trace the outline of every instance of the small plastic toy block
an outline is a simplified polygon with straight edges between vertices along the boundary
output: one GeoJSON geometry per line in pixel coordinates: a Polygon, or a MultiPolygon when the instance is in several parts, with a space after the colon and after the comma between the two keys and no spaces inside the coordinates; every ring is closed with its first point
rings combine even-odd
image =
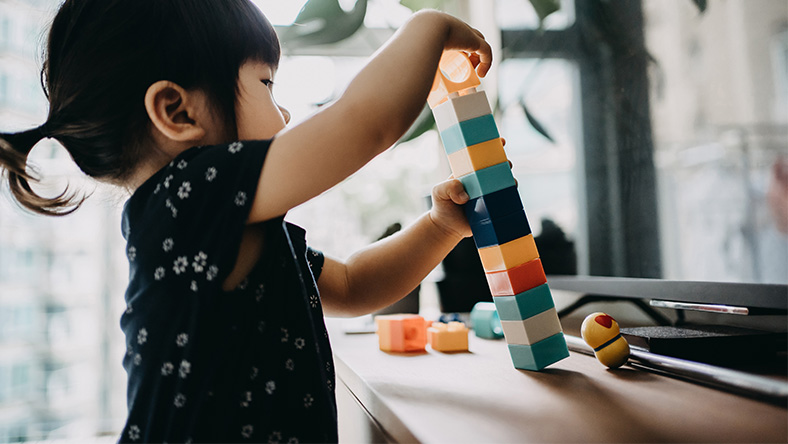
{"type": "Polygon", "coordinates": [[[546,283],[547,282],[540,258],[510,269],[498,272],[485,273],[491,292],[493,296],[512,296],[526,291],[546,283]]]}
{"type": "Polygon", "coordinates": [[[544,284],[537,287],[513,296],[500,296],[493,298],[496,309],[501,320],[516,321],[529,318],[554,307],[554,302],[548,284],[544,284]]]}
{"type": "Polygon", "coordinates": [[[476,246],[479,249],[491,246],[504,244],[532,233],[526,216],[523,209],[508,215],[486,220],[476,224],[470,224],[476,246]]]}
{"type": "Polygon", "coordinates": [[[507,188],[472,199],[464,205],[464,209],[468,222],[472,225],[506,216],[523,210],[523,204],[516,186],[512,186],[507,188]]]}
{"type": "Polygon", "coordinates": [[[501,139],[499,138],[473,145],[448,155],[448,160],[454,177],[460,177],[475,171],[508,161],[501,139]]]}
{"type": "Polygon", "coordinates": [[[447,154],[451,154],[464,148],[490,140],[500,138],[498,130],[493,117],[490,113],[470,120],[463,121],[440,132],[440,136],[447,154]]]}
{"type": "Polygon", "coordinates": [[[501,321],[502,326],[507,343],[512,344],[532,345],[554,335],[562,330],[555,308],[551,308],[532,317],[523,320],[509,321],[501,321]]]}
{"type": "Polygon", "coordinates": [[[457,178],[464,186],[470,198],[476,198],[511,186],[516,185],[510,166],[507,161],[465,175],[457,178]]]}
{"type": "Polygon", "coordinates": [[[405,352],[424,351],[427,342],[426,331],[427,326],[423,317],[418,315],[398,314],[392,315],[380,315],[375,317],[380,350],[390,352],[405,352]]]}
{"type": "Polygon", "coordinates": [[[491,302],[477,302],[471,310],[470,317],[471,325],[477,337],[488,339],[499,339],[504,337],[500,319],[496,309],[496,305],[491,302]]]}
{"type": "Polygon", "coordinates": [[[442,131],[463,121],[469,120],[486,115],[492,114],[492,110],[485,92],[481,91],[477,91],[458,97],[452,98],[433,108],[433,113],[438,130],[442,131]]]}
{"type": "Polygon", "coordinates": [[[461,322],[453,322],[445,323],[437,322],[427,329],[427,334],[428,342],[433,350],[444,352],[468,351],[468,328],[461,322]]]}
{"type": "Polygon", "coordinates": [[[581,335],[584,340],[594,351],[596,357],[602,364],[610,368],[617,368],[627,362],[630,354],[630,349],[627,341],[621,336],[618,323],[610,316],[601,312],[596,312],[587,316],[584,320],[581,326],[581,335]]]}
{"type": "Polygon", "coordinates": [[[498,245],[478,249],[483,268],[487,272],[501,271],[512,268],[540,257],[532,233],[523,237],[498,245]]]}
{"type": "Polygon", "coordinates": [[[538,371],[569,356],[569,352],[562,332],[531,345],[509,344],[508,346],[513,363],[515,368],[526,370],[538,371]]]}
{"type": "Polygon", "coordinates": [[[434,109],[436,106],[447,100],[450,95],[455,94],[461,95],[464,93],[473,92],[474,88],[480,85],[480,81],[467,55],[459,51],[447,51],[442,54],[433,84],[427,100],[430,107],[434,109]]]}

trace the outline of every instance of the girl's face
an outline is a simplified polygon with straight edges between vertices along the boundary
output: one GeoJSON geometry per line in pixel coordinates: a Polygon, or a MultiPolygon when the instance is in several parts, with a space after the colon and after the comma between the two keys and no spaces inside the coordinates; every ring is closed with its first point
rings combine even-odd
{"type": "Polygon", "coordinates": [[[270,65],[257,61],[248,61],[242,65],[239,71],[239,91],[236,106],[236,116],[238,136],[239,140],[259,140],[270,139],[285,127],[290,119],[290,113],[284,108],[279,106],[273,98],[273,77],[275,73],[270,65]]]}

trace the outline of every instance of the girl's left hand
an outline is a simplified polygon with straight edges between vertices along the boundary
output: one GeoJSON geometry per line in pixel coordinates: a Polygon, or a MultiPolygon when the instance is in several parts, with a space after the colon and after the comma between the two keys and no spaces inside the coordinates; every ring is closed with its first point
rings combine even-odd
{"type": "Polygon", "coordinates": [[[434,186],[432,190],[432,207],[429,213],[430,218],[435,225],[447,234],[456,236],[462,238],[470,236],[472,233],[463,210],[462,205],[469,201],[469,197],[462,184],[459,180],[450,177],[449,179],[434,186]]]}
{"type": "MultiPolygon", "coordinates": [[[[432,191],[432,199],[433,205],[429,215],[434,224],[435,224],[444,231],[451,234],[455,234],[463,238],[473,235],[461,205],[468,203],[469,197],[461,182],[450,175],[450,178],[445,181],[435,185],[432,191]]],[[[506,146],[506,140],[501,137],[502,144],[506,146]]],[[[510,169],[512,165],[509,161],[510,169]]]]}

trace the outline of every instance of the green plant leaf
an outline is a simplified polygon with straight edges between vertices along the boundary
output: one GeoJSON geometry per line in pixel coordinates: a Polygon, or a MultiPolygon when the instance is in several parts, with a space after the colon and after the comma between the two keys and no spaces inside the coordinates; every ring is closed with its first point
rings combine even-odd
{"type": "Polygon", "coordinates": [[[422,9],[441,9],[445,0],[400,0],[400,4],[410,9],[415,12],[422,9]]]}
{"type": "Polygon", "coordinates": [[[528,121],[533,128],[540,134],[552,143],[555,144],[555,140],[554,139],[547,130],[544,125],[541,124],[531,113],[528,109],[524,101],[525,100],[521,100],[520,105],[523,110],[528,121]]]}
{"type": "Polygon", "coordinates": [[[397,142],[397,144],[403,143],[414,139],[435,127],[435,121],[431,109],[426,104],[411,126],[397,142]]]}
{"type": "Polygon", "coordinates": [[[545,19],[550,15],[560,10],[560,0],[529,0],[532,5],[539,18],[541,28],[545,19]]]}
{"type": "Polygon", "coordinates": [[[279,38],[283,46],[294,48],[334,43],[341,41],[353,35],[363,24],[366,13],[368,0],[357,0],[352,10],[348,12],[343,10],[338,0],[309,0],[302,8],[292,25],[281,30],[279,38]]]}
{"type": "Polygon", "coordinates": [[[692,0],[695,5],[696,5],[698,9],[701,14],[705,12],[707,8],[707,0],[692,0]]]}

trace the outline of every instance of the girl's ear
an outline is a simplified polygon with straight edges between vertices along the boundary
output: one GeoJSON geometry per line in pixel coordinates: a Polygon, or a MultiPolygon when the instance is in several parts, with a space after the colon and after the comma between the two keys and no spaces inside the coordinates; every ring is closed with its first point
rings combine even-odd
{"type": "Polygon", "coordinates": [[[188,91],[173,82],[161,80],[154,83],[147,90],[144,101],[147,113],[154,126],[165,138],[177,143],[198,143],[204,138],[210,129],[211,121],[211,115],[207,112],[209,108],[205,95],[197,91],[188,91]]]}

